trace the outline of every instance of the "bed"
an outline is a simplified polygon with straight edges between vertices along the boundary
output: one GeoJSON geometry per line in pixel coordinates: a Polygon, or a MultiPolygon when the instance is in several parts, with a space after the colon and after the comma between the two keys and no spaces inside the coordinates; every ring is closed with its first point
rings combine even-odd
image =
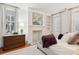
{"type": "Polygon", "coordinates": [[[79,52],[78,48],[79,50],[79,46],[74,45],[76,46],[72,45],[68,45],[64,43],[61,44],[61,43],[54,45],[53,45],[48,48],[43,48],[41,44],[39,42],[38,47],[38,48],[42,50],[42,51],[48,55],[72,55],[79,54],[78,52],[79,52]]]}
{"type": "Polygon", "coordinates": [[[74,34],[70,33],[68,34],[64,37],[63,36],[62,40],[58,40],[57,38],[57,44],[51,46],[47,48],[43,48],[42,45],[43,44],[39,42],[37,45],[38,45],[38,48],[46,54],[49,55],[78,55],[79,53],[79,46],[77,45],[73,45],[67,44],[66,39],[67,41],[68,37],[72,36],[74,34]]]}

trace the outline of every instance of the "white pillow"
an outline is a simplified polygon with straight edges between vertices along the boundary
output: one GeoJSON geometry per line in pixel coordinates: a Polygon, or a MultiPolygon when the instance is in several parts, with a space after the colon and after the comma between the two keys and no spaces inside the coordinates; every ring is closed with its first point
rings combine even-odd
{"type": "Polygon", "coordinates": [[[68,33],[64,35],[61,39],[62,42],[67,42],[67,40],[71,37],[72,37],[77,33],[79,32],[74,32],[72,33],[68,33]]]}

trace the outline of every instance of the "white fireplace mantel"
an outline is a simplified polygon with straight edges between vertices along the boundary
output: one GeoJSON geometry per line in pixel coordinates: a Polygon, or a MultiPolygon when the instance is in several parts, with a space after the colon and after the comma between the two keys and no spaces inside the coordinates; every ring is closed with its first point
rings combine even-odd
{"type": "MultiPolygon", "coordinates": [[[[41,11],[30,8],[29,9],[29,14],[28,12],[29,15],[28,20],[29,18],[28,23],[28,37],[29,43],[33,45],[33,44],[37,44],[37,40],[39,42],[41,40],[41,36],[45,34],[48,32],[46,31],[50,31],[48,30],[49,28],[47,30],[47,25],[46,24],[50,25],[47,23],[46,22],[46,18],[49,22],[49,19],[46,17],[49,16],[45,13],[41,11]],[[41,14],[43,18],[40,19],[41,20],[42,19],[42,24],[41,25],[37,25],[33,24],[33,20],[34,21],[38,20],[38,18],[34,18],[37,16],[37,17],[40,16],[41,14]],[[34,16],[35,14],[33,13],[36,13],[36,16],[34,16]],[[40,15],[39,16],[39,14],[40,14],[40,15]],[[45,32],[46,32],[46,33],[45,33],[45,32]]],[[[36,23],[37,23],[37,22],[36,21],[36,23]]]]}

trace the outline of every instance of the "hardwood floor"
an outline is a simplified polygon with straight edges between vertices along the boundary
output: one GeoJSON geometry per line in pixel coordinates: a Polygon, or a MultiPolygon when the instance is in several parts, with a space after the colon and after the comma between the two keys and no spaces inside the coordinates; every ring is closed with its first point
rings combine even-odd
{"type": "Polygon", "coordinates": [[[0,48],[0,55],[5,53],[10,52],[16,50],[27,47],[32,46],[29,44],[25,44],[27,45],[16,48],[9,50],[5,51],[4,52],[2,48],[0,48]]]}

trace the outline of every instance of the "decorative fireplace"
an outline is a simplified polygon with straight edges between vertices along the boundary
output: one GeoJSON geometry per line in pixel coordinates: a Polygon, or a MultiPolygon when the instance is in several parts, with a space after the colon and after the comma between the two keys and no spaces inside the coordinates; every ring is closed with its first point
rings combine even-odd
{"type": "Polygon", "coordinates": [[[33,44],[36,44],[41,41],[42,34],[42,30],[34,30],[33,32],[32,30],[33,38],[32,36],[33,40],[33,44]]]}

